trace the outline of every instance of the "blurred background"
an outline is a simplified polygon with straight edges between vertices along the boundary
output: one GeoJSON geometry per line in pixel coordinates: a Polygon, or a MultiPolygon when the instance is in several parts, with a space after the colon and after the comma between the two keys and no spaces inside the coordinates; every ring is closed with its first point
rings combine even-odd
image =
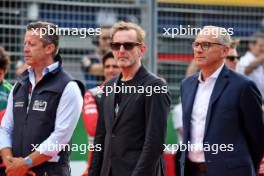
{"type": "MultiPolygon", "coordinates": [[[[164,28],[177,28],[184,27],[201,28],[206,25],[212,25],[221,26],[227,28],[233,28],[233,39],[239,39],[240,41],[238,48],[239,55],[244,55],[247,49],[247,44],[251,35],[255,32],[264,30],[264,0],[161,0],[56,0],[0,0],[0,46],[5,48],[9,52],[11,59],[11,65],[5,79],[15,84],[16,70],[20,65],[23,60],[23,39],[26,25],[30,22],[40,20],[52,22],[63,28],[98,28],[106,26],[110,26],[114,23],[121,20],[134,22],[140,24],[147,32],[147,42],[148,50],[143,62],[146,67],[153,72],[164,78],[168,83],[172,98],[173,106],[179,102],[179,85],[181,81],[185,76],[186,69],[193,57],[191,44],[194,40],[195,35],[174,36],[164,35],[164,28]]],[[[100,75],[95,79],[87,79],[84,65],[87,64],[84,60],[85,56],[89,57],[99,46],[99,37],[87,35],[84,39],[83,37],[70,35],[72,36],[61,36],[60,41],[60,53],[64,59],[63,65],[66,71],[70,72],[73,76],[89,85],[101,82],[100,75]]],[[[72,169],[73,175],[79,176],[84,171],[86,166],[87,154],[80,154],[80,152],[73,152],[72,157],[72,169]]],[[[87,142],[87,135],[84,128],[81,117],[73,137],[73,143],[77,143],[81,144],[87,142]]],[[[177,136],[170,116],[169,121],[167,143],[177,143],[177,136]]],[[[168,154],[167,162],[168,166],[167,176],[173,176],[174,169],[173,162],[174,162],[173,155],[168,154]]]]}

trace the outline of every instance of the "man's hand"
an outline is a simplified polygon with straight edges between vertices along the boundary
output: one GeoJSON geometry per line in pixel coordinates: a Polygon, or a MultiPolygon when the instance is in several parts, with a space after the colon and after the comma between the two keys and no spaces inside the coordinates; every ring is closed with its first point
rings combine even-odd
{"type": "Polygon", "coordinates": [[[24,158],[21,157],[17,158],[13,157],[9,157],[8,159],[9,165],[7,167],[6,172],[7,176],[25,176],[27,172],[28,172],[30,168],[29,166],[25,164],[24,158]]]}
{"type": "Polygon", "coordinates": [[[12,153],[11,148],[5,148],[1,150],[1,156],[3,160],[4,165],[5,163],[6,168],[7,168],[11,165],[12,161],[11,159],[13,158],[13,154],[12,153]]]}
{"type": "Polygon", "coordinates": [[[12,157],[11,156],[7,156],[4,160],[3,158],[3,162],[6,168],[9,168],[12,164],[12,157]]]}

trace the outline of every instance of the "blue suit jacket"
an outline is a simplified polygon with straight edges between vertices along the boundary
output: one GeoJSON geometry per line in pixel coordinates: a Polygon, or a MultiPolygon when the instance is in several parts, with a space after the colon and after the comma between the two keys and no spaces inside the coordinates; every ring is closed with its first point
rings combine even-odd
{"type": "MultiPolygon", "coordinates": [[[[204,144],[209,144],[211,148],[211,151],[204,151],[208,176],[255,176],[264,152],[264,126],[262,118],[263,114],[261,107],[261,95],[254,83],[243,76],[236,73],[224,66],[216,81],[209,103],[206,119],[204,139],[204,144]],[[225,150],[234,150],[232,151],[220,151],[220,144],[231,144],[225,150]]],[[[181,96],[183,111],[183,120],[184,134],[183,143],[187,144],[190,139],[190,123],[193,105],[198,85],[198,74],[196,74],[183,80],[181,87],[181,96]]],[[[181,156],[181,175],[184,176],[184,167],[188,151],[184,151],[181,156]]]]}

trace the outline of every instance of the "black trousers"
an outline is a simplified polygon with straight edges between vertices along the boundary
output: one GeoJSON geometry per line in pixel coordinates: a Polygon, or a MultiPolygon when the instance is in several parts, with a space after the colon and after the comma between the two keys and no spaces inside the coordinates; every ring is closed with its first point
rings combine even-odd
{"type": "Polygon", "coordinates": [[[67,165],[62,165],[55,163],[49,163],[47,164],[32,168],[32,170],[36,175],[37,176],[71,176],[71,174],[70,167],[67,165]]]}
{"type": "Polygon", "coordinates": [[[195,163],[194,163],[187,159],[185,163],[185,172],[184,176],[207,176],[206,173],[206,172],[205,168],[197,167],[199,166],[195,163]]]}

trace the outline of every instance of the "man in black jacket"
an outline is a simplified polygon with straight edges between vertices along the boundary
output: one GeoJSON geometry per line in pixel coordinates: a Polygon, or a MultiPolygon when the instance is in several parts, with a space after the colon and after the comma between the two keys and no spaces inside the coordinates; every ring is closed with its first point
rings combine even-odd
{"type": "Polygon", "coordinates": [[[89,176],[150,176],[164,175],[164,169],[162,160],[163,144],[165,139],[167,118],[170,105],[170,98],[168,93],[166,84],[160,79],[148,72],[141,64],[141,59],[146,51],[146,47],[144,43],[145,32],[137,24],[123,22],[119,22],[113,26],[111,47],[115,58],[121,68],[122,74],[117,78],[111,80],[104,86],[101,104],[99,110],[99,116],[95,140],[95,144],[101,144],[102,150],[93,153],[89,176]]]}

